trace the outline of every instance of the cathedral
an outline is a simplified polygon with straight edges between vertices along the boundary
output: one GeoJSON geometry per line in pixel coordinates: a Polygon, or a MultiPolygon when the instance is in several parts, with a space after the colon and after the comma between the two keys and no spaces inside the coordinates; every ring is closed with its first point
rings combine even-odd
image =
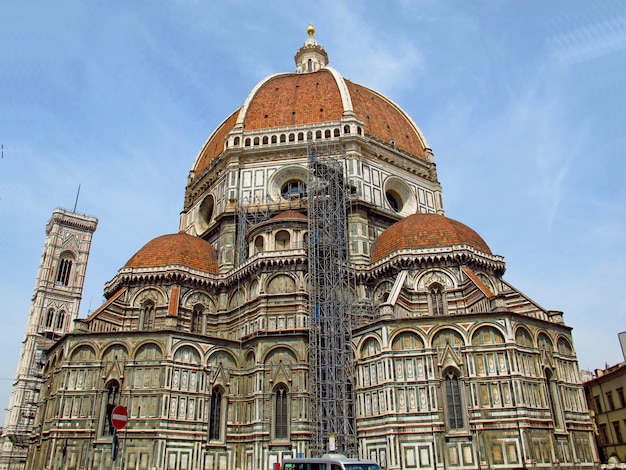
{"type": "MultiPolygon", "coordinates": [[[[334,451],[374,460],[384,469],[597,468],[597,453],[571,332],[560,311],[546,310],[504,279],[505,263],[472,228],[446,216],[433,153],[419,127],[400,106],[378,92],[348,80],[328,64],[328,55],[309,26],[304,44],[295,52],[295,72],[272,74],[259,82],[236,110],[214,130],[191,165],[177,232],[151,239],[128,260],[104,287],[105,302],[86,318],[75,318],[67,332],[48,343],[42,357],[37,406],[24,467],[28,469],[229,470],[271,470],[286,457],[311,456],[334,451]],[[113,426],[113,408],[126,408],[129,419],[124,427],[113,426]]],[[[69,245],[38,275],[71,285],[79,281],[61,256],[79,256],[80,246],[69,245]]],[[[32,332],[53,330],[56,320],[41,314],[30,321],[32,332]]]]}

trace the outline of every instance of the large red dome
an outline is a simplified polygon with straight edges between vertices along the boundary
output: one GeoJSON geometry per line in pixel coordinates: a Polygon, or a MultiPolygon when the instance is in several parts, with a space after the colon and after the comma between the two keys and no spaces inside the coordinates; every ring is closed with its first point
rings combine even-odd
{"type": "Polygon", "coordinates": [[[403,249],[420,249],[448,247],[454,245],[469,245],[488,254],[492,254],[487,244],[475,231],[458,221],[436,214],[417,213],[409,216],[396,223],[383,232],[378,238],[372,251],[372,262],[381,259],[395,251],[403,249]]]}
{"type": "Polygon", "coordinates": [[[209,165],[210,161],[224,151],[226,136],[236,128],[246,131],[283,128],[333,122],[338,123],[343,117],[352,115],[362,122],[365,135],[381,141],[389,143],[420,158],[426,159],[425,150],[429,146],[420,130],[408,115],[396,104],[382,95],[364,86],[356,84],[345,79],[335,70],[327,66],[314,73],[290,73],[273,75],[261,81],[251,92],[243,106],[228,117],[211,135],[196,160],[193,170],[197,175],[209,165]]]}
{"type": "Polygon", "coordinates": [[[181,265],[207,272],[218,273],[218,257],[217,252],[211,244],[202,239],[181,232],[176,234],[163,235],[152,240],[145,245],[133,256],[127,262],[124,267],[136,268],[141,267],[159,267],[171,265],[181,265]]]}

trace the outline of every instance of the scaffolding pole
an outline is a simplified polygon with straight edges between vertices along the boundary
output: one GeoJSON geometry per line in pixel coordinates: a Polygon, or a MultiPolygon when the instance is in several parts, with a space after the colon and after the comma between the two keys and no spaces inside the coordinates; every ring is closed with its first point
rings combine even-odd
{"type": "Polygon", "coordinates": [[[352,331],[354,276],[349,264],[348,223],[350,188],[345,175],[345,152],[340,144],[309,145],[309,154],[307,190],[309,235],[308,240],[310,329],[309,334],[312,438],[311,443],[311,455],[320,455],[326,452],[340,452],[350,456],[356,456],[355,400],[353,387],[354,363],[351,347],[352,331]]]}

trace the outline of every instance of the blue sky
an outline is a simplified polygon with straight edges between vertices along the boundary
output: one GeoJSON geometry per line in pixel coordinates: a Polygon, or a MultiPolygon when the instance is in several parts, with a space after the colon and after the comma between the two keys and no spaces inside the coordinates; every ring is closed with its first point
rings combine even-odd
{"type": "Polygon", "coordinates": [[[474,228],[507,264],[505,278],[545,308],[564,311],[566,324],[572,327],[581,368],[592,369],[624,360],[616,333],[626,330],[626,301],[621,291],[626,273],[626,3],[620,0],[417,1],[158,1],[59,1],[5,0],[0,5],[0,193],[0,311],[3,326],[0,336],[0,402],[7,405],[45,236],[45,225],[55,207],[73,209],[78,186],[82,185],[77,211],[98,217],[81,308],[82,318],[101,304],[103,287],[135,252],[154,237],[177,231],[187,175],[202,145],[217,125],[241,104],[257,82],[269,74],[295,70],[293,55],[305,40],[308,21],[316,24],[316,40],[325,46],[332,66],[348,79],[382,92],[404,108],[421,128],[434,152],[447,215],[474,228]]]}

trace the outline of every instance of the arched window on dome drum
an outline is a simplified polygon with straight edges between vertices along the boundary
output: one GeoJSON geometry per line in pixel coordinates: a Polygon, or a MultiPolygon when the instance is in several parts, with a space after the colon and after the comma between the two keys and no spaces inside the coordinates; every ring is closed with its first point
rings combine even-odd
{"type": "Polygon", "coordinates": [[[281,143],[285,143],[286,141],[286,136],[285,134],[281,134],[280,137],[280,141],[281,143]]]}
{"type": "Polygon", "coordinates": [[[449,429],[454,430],[462,429],[464,426],[463,414],[462,387],[459,381],[459,376],[457,371],[453,368],[449,368],[444,375],[445,399],[448,422],[449,429]]]}
{"type": "Polygon", "coordinates": [[[264,145],[269,143],[269,141],[268,136],[264,136],[262,140],[262,142],[264,145]]]}
{"type": "Polygon", "coordinates": [[[68,286],[69,284],[71,268],[72,268],[72,260],[64,256],[59,262],[56,280],[56,284],[62,286],[68,286]]]}
{"type": "Polygon", "coordinates": [[[277,142],[277,137],[276,135],[272,135],[271,139],[271,143],[274,144],[278,143],[277,142]]]}
{"type": "Polygon", "coordinates": [[[155,304],[151,301],[147,301],[143,304],[142,311],[142,329],[146,330],[150,330],[154,329],[155,317],[155,304]]]}
{"type": "Polygon", "coordinates": [[[221,387],[214,387],[211,394],[209,424],[209,441],[217,441],[221,440],[222,402],[223,399],[221,387]]]}
{"type": "Polygon", "coordinates": [[[254,140],[254,144],[255,146],[259,145],[260,141],[259,137],[255,137],[254,140]]]}
{"type": "Polygon", "coordinates": [[[359,127],[357,127],[357,133],[358,135],[362,135],[362,129],[359,125],[359,127]]]}
{"type": "Polygon", "coordinates": [[[275,236],[275,250],[286,250],[290,248],[290,233],[284,230],[280,230],[282,231],[277,232],[275,236]]]}
{"type": "Polygon", "coordinates": [[[325,138],[330,138],[331,136],[331,132],[328,128],[325,132],[325,138]]]}
{"type": "Polygon", "coordinates": [[[251,145],[251,141],[250,138],[246,138],[245,141],[245,146],[248,147],[251,145]]]}
{"type": "Polygon", "coordinates": [[[333,131],[334,137],[340,137],[340,130],[337,128],[333,131]]]}
{"type": "Polygon", "coordinates": [[[297,136],[297,140],[299,141],[303,141],[304,139],[304,134],[303,132],[299,132],[297,136]]]}
{"type": "Polygon", "coordinates": [[[321,139],[322,137],[322,132],[321,130],[317,130],[316,133],[316,137],[314,138],[318,139],[321,139]]]}
{"type": "Polygon", "coordinates": [[[235,137],[234,140],[234,146],[238,146],[240,143],[240,139],[239,137],[235,137]]]}
{"type": "Polygon", "coordinates": [[[289,421],[288,410],[288,397],[287,388],[284,384],[280,384],[275,388],[274,399],[274,439],[287,439],[289,429],[288,425],[289,421]]]}
{"type": "Polygon", "coordinates": [[[263,236],[260,235],[255,238],[254,245],[254,254],[256,254],[264,251],[264,240],[263,236]]]}
{"type": "Polygon", "coordinates": [[[429,288],[429,293],[428,298],[429,308],[431,315],[438,316],[445,315],[446,311],[446,305],[445,292],[442,285],[438,283],[433,283],[429,288]]]}
{"type": "Polygon", "coordinates": [[[307,140],[309,140],[309,141],[313,139],[313,135],[312,131],[308,131],[307,134],[307,140]]]}
{"type": "Polygon", "coordinates": [[[349,125],[345,125],[344,128],[344,134],[350,134],[350,129],[349,125]]]}
{"type": "Polygon", "coordinates": [[[191,333],[202,333],[202,329],[204,313],[204,306],[200,304],[196,304],[193,308],[191,322],[191,333]]]}
{"type": "Polygon", "coordinates": [[[289,142],[294,142],[295,140],[295,135],[294,133],[290,133],[289,136],[289,142]]]}

